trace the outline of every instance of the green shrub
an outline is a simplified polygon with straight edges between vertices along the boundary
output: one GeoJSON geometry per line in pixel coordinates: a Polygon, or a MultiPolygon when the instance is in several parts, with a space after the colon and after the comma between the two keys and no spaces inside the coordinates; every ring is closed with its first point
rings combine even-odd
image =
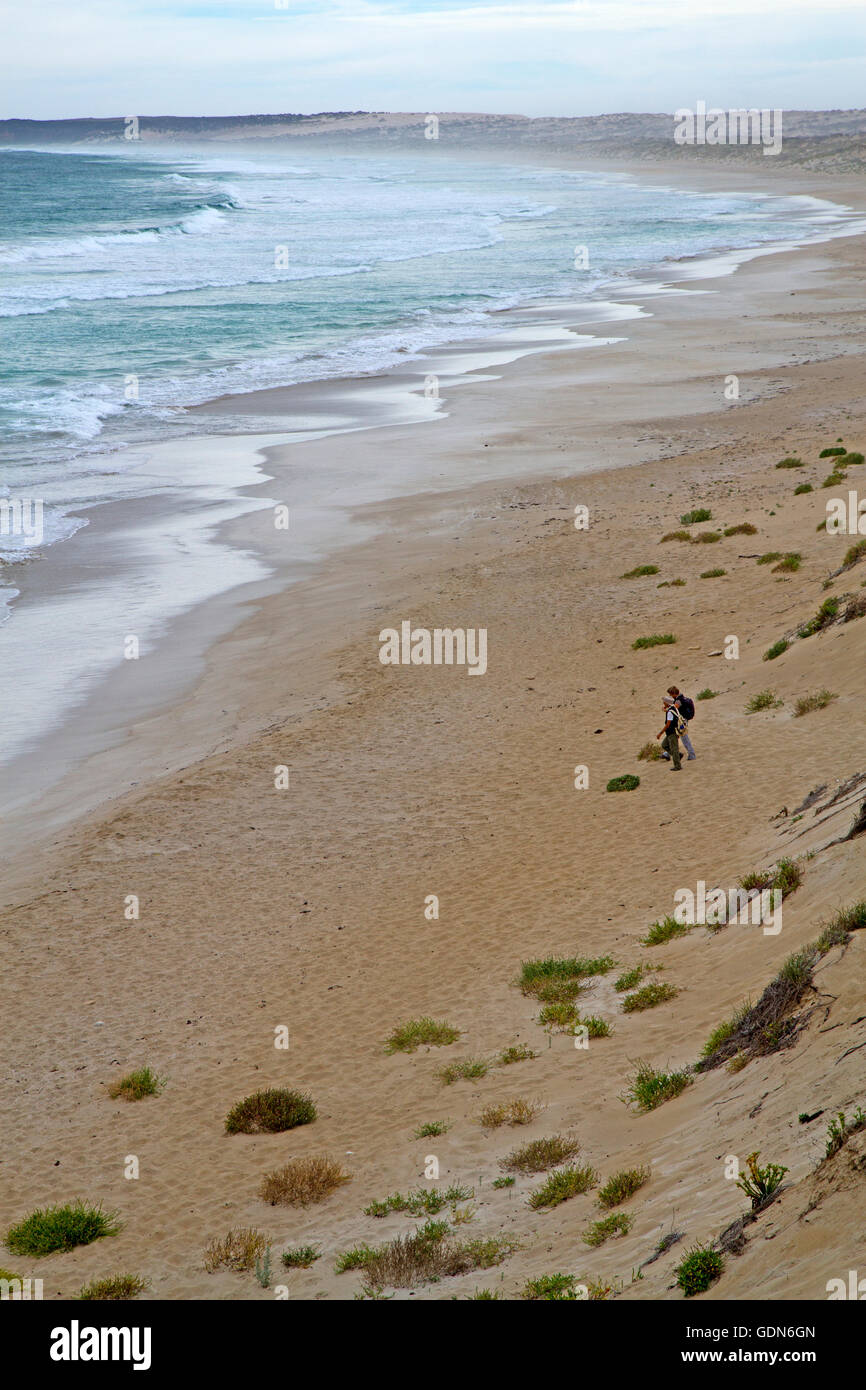
{"type": "Polygon", "coordinates": [[[679,1095],[691,1084],[693,1079],[686,1070],[667,1073],[657,1071],[645,1062],[638,1062],[634,1074],[629,1080],[626,1090],[621,1098],[626,1105],[633,1105],[642,1113],[646,1113],[656,1108],[666,1101],[679,1095]]]}
{"type": "Polygon", "coordinates": [[[764,653],[763,660],[774,660],[788,649],[790,645],[788,639],[782,638],[777,641],[764,653]]]}
{"type": "Polygon", "coordinates": [[[724,1263],[721,1255],[709,1247],[697,1246],[687,1254],[676,1270],[677,1283],[687,1297],[691,1297],[708,1289],[714,1281],[718,1279],[723,1271],[724,1263]]]}
{"type": "Polygon", "coordinates": [[[310,1268],[314,1262],[320,1258],[320,1252],[317,1246],[306,1245],[288,1249],[282,1253],[282,1263],[287,1268],[310,1268]]]}
{"type": "Polygon", "coordinates": [[[94,1280],[81,1288],[76,1296],[78,1301],[131,1301],[148,1288],[149,1281],[136,1275],[117,1275],[94,1280]]]}
{"type": "Polygon", "coordinates": [[[794,713],[795,717],[801,717],[810,712],[825,708],[839,696],[824,688],[818,692],[798,698],[795,704],[794,713]]]}
{"type": "Polygon", "coordinates": [[[439,1022],[426,1016],[421,1018],[408,1021],[394,1028],[385,1045],[385,1050],[390,1054],[400,1051],[410,1053],[416,1051],[419,1046],[439,1046],[450,1045],[460,1037],[460,1030],[445,1022],[439,1022]]]}
{"type": "Polygon", "coordinates": [[[659,573],[659,567],[651,564],[645,564],[635,567],[630,571],[623,574],[620,578],[627,579],[649,576],[659,573]]]}
{"type": "Polygon", "coordinates": [[[476,1057],[464,1059],[446,1066],[438,1073],[440,1081],[445,1085],[450,1085],[462,1079],[473,1081],[481,1078],[487,1074],[489,1067],[488,1063],[485,1059],[476,1057]]]}
{"type": "Polygon", "coordinates": [[[708,687],[697,693],[695,698],[698,700],[708,700],[716,697],[719,694],[708,687]]]}
{"type": "Polygon", "coordinates": [[[774,691],[769,689],[766,689],[757,693],[749,699],[745,708],[747,713],[759,712],[768,709],[772,709],[781,707],[783,703],[782,699],[778,699],[774,691]]]}
{"type": "Polygon", "coordinates": [[[117,1234],[121,1228],[116,1213],[105,1213],[100,1206],[94,1207],[77,1199],[73,1203],[37,1209],[22,1221],[9,1228],[4,1242],[13,1255],[42,1257],[57,1251],[67,1251],[81,1245],[87,1245],[100,1238],[117,1234]]]}
{"type": "Polygon", "coordinates": [[[642,650],[662,645],[671,645],[676,643],[676,637],[671,634],[653,634],[653,635],[636,639],[632,644],[632,650],[642,650]]]}
{"type": "Polygon", "coordinates": [[[640,945],[649,947],[664,943],[674,938],[686,935],[693,929],[693,925],[679,922],[674,917],[667,915],[662,919],[653,923],[645,937],[641,939],[640,945]]]}
{"type": "Polygon", "coordinates": [[[615,1207],[628,1200],[643,1186],[650,1180],[651,1170],[647,1167],[619,1171],[610,1178],[599,1191],[597,1200],[602,1207],[609,1209],[615,1207]]]}
{"type": "Polygon", "coordinates": [[[707,544],[719,542],[722,538],[721,533],[713,531],[709,531],[701,533],[694,537],[692,543],[699,544],[707,544]]]}
{"type": "Polygon", "coordinates": [[[853,566],[866,556],[866,537],[849,548],[845,555],[842,568],[847,569],[853,566]]]}
{"type": "Polygon", "coordinates": [[[640,784],[640,778],[632,774],[623,774],[608,781],[606,788],[607,792],[628,791],[636,789],[640,784]]]}
{"type": "Polygon", "coordinates": [[[594,1223],[581,1237],[584,1242],[594,1248],[601,1246],[609,1237],[627,1234],[631,1228],[633,1218],[625,1213],[612,1213],[612,1214],[594,1223]]]}
{"type": "Polygon", "coordinates": [[[121,1098],[130,1101],[136,1101],[148,1096],[154,1096],[158,1094],[165,1084],[164,1080],[155,1074],[150,1067],[146,1066],[129,1074],[111,1085],[108,1094],[113,1099],[121,1098]]]}
{"type": "Polygon", "coordinates": [[[725,537],[730,537],[741,534],[748,535],[753,535],[757,533],[757,527],[750,523],[742,523],[737,525],[731,526],[725,529],[723,533],[725,537]]]}
{"type": "Polygon", "coordinates": [[[784,554],[780,561],[773,566],[772,573],[783,572],[797,572],[801,568],[802,562],[802,556],[796,552],[790,552],[784,554]]]}
{"type": "Polygon", "coordinates": [[[838,617],[841,601],[838,597],[831,597],[824,600],[820,606],[814,618],[808,621],[799,631],[799,636],[803,638],[813,635],[828,626],[838,617]]]}
{"type": "Polygon", "coordinates": [[[676,530],[666,533],[661,539],[661,543],[663,543],[675,540],[680,541],[691,541],[690,533],[686,530],[676,530]]]}
{"type": "Polygon", "coordinates": [[[584,1194],[597,1184],[598,1177],[594,1169],[588,1166],[569,1165],[550,1174],[544,1184],[530,1194],[529,1204],[532,1209],[551,1208],[578,1195],[584,1194]]]}
{"type": "Polygon", "coordinates": [[[450,1127],[449,1123],[442,1121],[436,1121],[423,1124],[414,1132],[414,1138],[419,1139],[430,1137],[437,1137],[446,1133],[450,1127]]]}
{"type": "Polygon", "coordinates": [[[843,455],[847,452],[844,446],[834,446],[823,449],[820,453],[818,459],[843,455]]]}
{"type": "Polygon", "coordinates": [[[755,1151],[747,1157],[748,1176],[741,1174],[736,1185],[750,1198],[753,1210],[758,1210],[766,1203],[780,1185],[785,1174],[789,1171],[787,1167],[775,1164],[770,1164],[762,1168],[758,1165],[759,1151],[755,1151]]]}
{"type": "Polygon", "coordinates": [[[708,579],[720,577],[724,577],[728,572],[723,568],[715,568],[702,572],[700,576],[701,579],[708,579]]]}
{"type": "Polygon", "coordinates": [[[685,579],[678,578],[670,581],[663,581],[657,586],[658,588],[667,587],[684,587],[686,583],[685,579]]]}
{"type": "Polygon", "coordinates": [[[844,454],[839,460],[837,466],[845,468],[852,466],[861,466],[864,462],[864,455],[860,452],[850,452],[844,454]]]}
{"type": "Polygon", "coordinates": [[[637,754],[637,759],[644,761],[654,761],[661,760],[661,751],[659,742],[651,741],[644,744],[637,754]]]}
{"type": "Polygon", "coordinates": [[[800,495],[810,493],[814,490],[810,483],[800,483],[794,490],[794,495],[800,495]]]}
{"type": "Polygon", "coordinates": [[[498,1064],[502,1066],[512,1065],[518,1062],[535,1058],[538,1054],[525,1045],[521,1044],[519,1045],[513,1045],[503,1050],[496,1059],[498,1064]]]}
{"type": "Polygon", "coordinates": [[[763,554],[757,559],[757,565],[763,565],[773,563],[781,559],[782,557],[782,552],[771,551],[763,554]]]}
{"type": "Polygon", "coordinates": [[[778,469],[789,469],[803,467],[803,463],[799,458],[793,457],[787,457],[779,462],[774,466],[778,469]]]}
{"type": "Polygon", "coordinates": [[[460,1201],[469,1200],[474,1194],[474,1190],[460,1185],[452,1185],[444,1189],[430,1188],[419,1188],[409,1191],[404,1195],[398,1192],[390,1195],[382,1201],[374,1201],[364,1208],[365,1215],[381,1218],[395,1212],[401,1212],[413,1217],[436,1215],[446,1207],[460,1201]]]}
{"type": "Polygon", "coordinates": [[[634,993],[626,995],[622,1004],[623,1011],[627,1013],[645,1011],[675,997],[680,991],[671,984],[653,982],[642,987],[634,993]]]}
{"type": "Polygon", "coordinates": [[[680,517],[681,524],[685,526],[702,523],[712,519],[712,514],[710,510],[705,508],[698,508],[686,513],[680,517]]]}
{"type": "Polygon", "coordinates": [[[230,1134],[275,1133],[282,1132],[313,1122],[317,1116],[316,1108],[310,1096],[296,1091],[279,1088],[269,1088],[252,1094],[231,1108],[225,1122],[226,1132],[230,1134]]]}
{"type": "Polygon", "coordinates": [[[532,1301],[576,1301],[580,1298],[576,1288],[577,1278],[573,1274],[555,1273],[528,1280],[521,1294],[521,1298],[532,1301]]]}
{"type": "Polygon", "coordinates": [[[827,1128],[827,1136],[825,1158],[830,1158],[845,1144],[850,1136],[866,1127],[866,1116],[861,1107],[858,1107],[849,1125],[844,1111],[838,1112],[837,1117],[830,1121],[827,1128]]]}
{"type": "Polygon", "coordinates": [[[500,1160],[500,1166],[507,1172],[526,1174],[534,1174],[545,1171],[575,1157],[580,1152],[580,1143],[571,1135],[556,1134],[548,1137],[531,1140],[510,1152],[506,1157],[500,1160]]]}

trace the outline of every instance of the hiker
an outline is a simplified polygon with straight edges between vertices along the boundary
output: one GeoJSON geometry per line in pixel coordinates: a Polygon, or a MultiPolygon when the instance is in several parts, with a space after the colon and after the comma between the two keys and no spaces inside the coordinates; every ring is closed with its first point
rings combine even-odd
{"type": "Polygon", "coordinates": [[[688,760],[694,760],[696,755],[688,733],[688,722],[695,717],[695,705],[691,698],[683,694],[676,686],[668,687],[668,693],[675,701],[681,715],[686,724],[685,729],[681,731],[680,736],[688,756],[688,760]]]}
{"type": "Polygon", "coordinates": [[[685,727],[685,721],[681,715],[674,699],[667,695],[663,700],[663,706],[665,713],[665,720],[663,730],[658,733],[657,738],[662,739],[663,756],[671,760],[673,764],[671,770],[681,770],[681,755],[679,745],[679,737],[680,729],[685,727]]]}

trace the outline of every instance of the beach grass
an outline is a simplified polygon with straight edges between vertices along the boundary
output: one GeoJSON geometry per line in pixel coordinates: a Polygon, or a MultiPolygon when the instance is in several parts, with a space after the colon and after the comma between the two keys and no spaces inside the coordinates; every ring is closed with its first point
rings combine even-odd
{"type": "Polygon", "coordinates": [[[774,660],[788,649],[790,644],[786,638],[782,638],[771,645],[763,655],[763,660],[767,661],[774,660]]]}
{"type": "Polygon", "coordinates": [[[340,1163],[325,1155],[292,1158],[283,1166],[265,1175],[260,1183],[259,1194],[264,1201],[271,1205],[305,1206],[322,1201],[338,1188],[352,1180],[352,1175],[344,1171],[340,1163]]]}
{"type": "Polygon", "coordinates": [[[426,1016],[418,1019],[410,1020],[395,1027],[385,1043],[385,1050],[390,1054],[397,1052],[412,1053],[422,1046],[447,1046],[458,1040],[461,1035],[459,1030],[448,1023],[435,1020],[426,1016]]]}
{"type": "Polygon", "coordinates": [[[636,1064],[635,1072],[628,1080],[626,1089],[621,1098],[625,1104],[634,1106],[640,1113],[647,1113],[667,1101],[680,1095],[694,1080],[686,1070],[666,1072],[657,1070],[648,1063],[641,1061],[636,1064]]]}
{"type": "Polygon", "coordinates": [[[455,1084],[458,1080],[466,1080],[475,1081],[486,1075],[490,1066],[486,1059],[479,1057],[462,1059],[448,1065],[440,1070],[438,1074],[440,1081],[445,1085],[455,1084]]]}
{"type": "Polygon", "coordinates": [[[421,1139],[429,1137],[437,1137],[445,1134],[451,1126],[447,1121],[432,1121],[420,1125],[414,1132],[414,1139],[421,1139]]]}
{"type": "Polygon", "coordinates": [[[783,705],[783,701],[777,697],[776,692],[768,688],[758,692],[748,700],[745,709],[748,714],[779,708],[783,705]]]}
{"type": "Polygon", "coordinates": [[[131,1101],[136,1101],[149,1096],[156,1096],[166,1083],[149,1066],[145,1066],[112,1083],[108,1091],[110,1098],[131,1101]]]}
{"type": "Polygon", "coordinates": [[[136,1275],[128,1274],[117,1274],[92,1281],[81,1288],[75,1297],[79,1301],[131,1301],[149,1287],[149,1281],[136,1275]]]}
{"type": "Polygon", "coordinates": [[[7,1230],[4,1243],[13,1255],[42,1257],[58,1251],[66,1251],[118,1233],[121,1227],[117,1214],[77,1199],[71,1203],[39,1208],[7,1230]]]}
{"type": "Polygon", "coordinates": [[[287,1268],[309,1268],[321,1257],[321,1253],[317,1246],[309,1245],[304,1245],[288,1249],[282,1253],[281,1258],[283,1265],[287,1268]]]}
{"type": "Polygon", "coordinates": [[[510,1152],[506,1157],[500,1160],[500,1166],[507,1172],[528,1175],[546,1171],[576,1157],[580,1150],[580,1145],[573,1135],[556,1134],[548,1137],[531,1140],[510,1152]]]}
{"type": "Polygon", "coordinates": [[[598,1176],[595,1170],[590,1166],[569,1165],[551,1173],[542,1186],[534,1190],[529,1197],[529,1205],[534,1210],[553,1208],[574,1197],[590,1191],[597,1184],[598,1176]]]}
{"type": "Polygon", "coordinates": [[[405,1194],[398,1192],[390,1195],[381,1201],[372,1201],[364,1210],[365,1215],[381,1218],[395,1212],[402,1213],[412,1217],[437,1215],[448,1206],[460,1201],[469,1200],[474,1194],[474,1190],[459,1184],[454,1184],[442,1189],[432,1187],[410,1190],[405,1194]]]}
{"type": "Polygon", "coordinates": [[[662,944],[677,937],[685,936],[693,929],[693,925],[677,921],[674,917],[668,915],[652,924],[645,937],[641,939],[640,944],[646,947],[662,944]]]}
{"type": "Polygon", "coordinates": [[[236,1272],[244,1272],[254,1269],[257,1260],[264,1256],[269,1246],[269,1240],[263,1233],[254,1228],[237,1228],[229,1231],[223,1239],[213,1239],[206,1248],[204,1254],[204,1268],[211,1274],[222,1267],[236,1272]]]}
{"type": "Polygon", "coordinates": [[[626,995],[622,1003],[624,1013],[641,1012],[653,1008],[677,996],[679,990],[674,986],[668,983],[651,982],[632,993],[626,995]]]}
{"type": "Polygon", "coordinates": [[[313,1122],[317,1115],[316,1108],[310,1096],[293,1090],[278,1088],[269,1088],[252,1094],[232,1107],[225,1121],[226,1132],[230,1134],[279,1133],[313,1122]]]}
{"type": "Polygon", "coordinates": [[[637,638],[632,644],[632,650],[641,650],[648,649],[663,645],[672,645],[676,643],[676,637],[672,634],[653,634],[648,636],[637,638]]]}
{"type": "Polygon", "coordinates": [[[712,519],[712,513],[710,509],[704,508],[697,508],[685,513],[680,517],[680,521],[683,526],[689,526],[709,521],[712,519]]]}
{"type": "Polygon", "coordinates": [[[794,717],[801,717],[813,711],[825,708],[835,700],[840,697],[836,694],[825,688],[808,695],[800,697],[796,700],[794,708],[794,717]]]}
{"type": "Polygon", "coordinates": [[[622,1170],[616,1173],[602,1186],[597,1195],[597,1199],[602,1208],[611,1209],[628,1200],[649,1181],[651,1174],[650,1167],[644,1167],[622,1170]]]}
{"type": "Polygon", "coordinates": [[[724,1264],[721,1254],[706,1246],[695,1246],[685,1257],[676,1268],[676,1280],[686,1297],[691,1297],[708,1289],[722,1275],[724,1264]]]}
{"type": "Polygon", "coordinates": [[[652,564],[643,564],[632,569],[621,576],[624,579],[630,579],[654,575],[659,572],[659,567],[652,564]]]}
{"type": "Polygon", "coordinates": [[[583,1233],[581,1239],[589,1246],[596,1248],[605,1243],[609,1238],[628,1234],[634,1220],[628,1213],[613,1213],[608,1216],[597,1221],[583,1233]]]}
{"type": "Polygon", "coordinates": [[[486,1129],[498,1128],[504,1125],[515,1127],[529,1124],[536,1118],[542,1107],[537,1103],[528,1101],[522,1098],[514,1098],[509,1100],[490,1104],[483,1109],[479,1117],[480,1125],[486,1129]]]}

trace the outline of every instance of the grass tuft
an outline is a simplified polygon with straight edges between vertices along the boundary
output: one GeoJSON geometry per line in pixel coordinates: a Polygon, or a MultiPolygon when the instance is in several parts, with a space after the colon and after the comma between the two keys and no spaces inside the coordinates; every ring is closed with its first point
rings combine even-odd
{"type": "Polygon", "coordinates": [[[627,994],[622,1003],[623,1011],[627,1013],[645,1011],[675,997],[680,992],[676,987],[668,983],[651,982],[633,993],[627,994]]]}
{"type": "Polygon", "coordinates": [[[597,1184],[598,1176],[594,1169],[589,1166],[569,1165],[550,1174],[544,1184],[530,1194],[529,1204],[532,1209],[553,1208],[577,1195],[585,1194],[597,1184]]]}
{"type": "Polygon", "coordinates": [[[273,1206],[279,1205],[302,1206],[320,1202],[341,1186],[352,1180],[352,1175],[345,1172],[339,1163],[327,1156],[311,1156],[290,1159],[284,1166],[265,1175],[258,1190],[263,1200],[273,1206]]]}
{"type": "Polygon", "coordinates": [[[315,1121],[317,1114],[315,1106],[310,1096],[296,1091],[278,1088],[271,1088],[254,1093],[235,1105],[230,1111],[225,1122],[226,1133],[275,1133],[282,1132],[315,1121]]]}
{"type": "Polygon", "coordinates": [[[685,526],[702,523],[711,520],[712,516],[711,510],[706,508],[698,508],[690,511],[682,515],[680,519],[681,524],[685,526]]]}
{"type": "Polygon", "coordinates": [[[78,1199],[73,1203],[37,1209],[23,1220],[8,1229],[4,1242],[12,1255],[42,1257],[58,1251],[68,1251],[78,1246],[89,1244],[103,1237],[116,1235],[121,1227],[116,1213],[103,1211],[102,1206],[91,1206],[78,1199]]]}
{"type": "Polygon", "coordinates": [[[508,1125],[513,1127],[527,1125],[537,1116],[541,1108],[538,1104],[517,1098],[511,1100],[487,1105],[479,1116],[479,1121],[483,1128],[490,1129],[508,1125]]]}
{"type": "Polygon", "coordinates": [[[838,695],[824,688],[817,692],[797,699],[794,709],[794,717],[801,717],[810,712],[825,708],[833,701],[838,699],[838,695]]]}
{"type": "Polygon", "coordinates": [[[256,1261],[265,1254],[269,1246],[268,1238],[255,1228],[238,1228],[230,1231],[223,1240],[213,1239],[206,1248],[204,1254],[204,1266],[207,1272],[212,1273],[221,1268],[225,1268],[238,1272],[245,1272],[255,1268],[256,1261]]]}
{"type": "Polygon", "coordinates": [[[640,778],[632,774],[624,774],[613,778],[608,781],[606,788],[608,792],[628,791],[636,789],[640,784],[640,778]]]}
{"type": "Polygon", "coordinates": [[[654,634],[649,636],[638,638],[632,644],[632,650],[642,650],[651,648],[662,645],[671,645],[676,643],[676,637],[671,634],[654,634]]]}
{"type": "Polygon", "coordinates": [[[119,1274],[94,1280],[82,1287],[76,1296],[78,1301],[129,1301],[134,1299],[149,1287],[149,1281],[136,1275],[119,1274]]]}
{"type": "Polygon", "coordinates": [[[594,1248],[601,1246],[608,1238],[628,1234],[634,1218],[625,1213],[614,1213],[594,1223],[594,1224],[583,1233],[582,1240],[587,1244],[594,1248]]]}
{"type": "Polygon", "coordinates": [[[121,1098],[128,1101],[136,1101],[146,1097],[158,1095],[165,1083],[150,1067],[145,1066],[129,1074],[111,1085],[108,1091],[110,1098],[115,1099],[121,1098]]]}
{"type": "Polygon", "coordinates": [[[439,1046],[450,1045],[460,1037],[460,1031],[448,1023],[439,1022],[427,1016],[414,1020],[408,1021],[394,1028],[385,1045],[385,1050],[390,1054],[397,1052],[413,1053],[420,1046],[439,1046]]]}
{"type": "Polygon", "coordinates": [[[625,579],[629,579],[654,575],[659,572],[659,567],[651,564],[645,564],[636,567],[622,575],[621,578],[625,579]]]}
{"type": "Polygon", "coordinates": [[[749,699],[745,708],[748,714],[782,707],[783,701],[777,697],[775,691],[767,689],[758,692],[749,699]]]}
{"type": "Polygon", "coordinates": [[[283,1265],[287,1268],[309,1268],[322,1256],[317,1246],[309,1245],[290,1248],[283,1252],[281,1257],[283,1265]]]}
{"type": "Polygon", "coordinates": [[[626,1090],[621,1098],[625,1104],[635,1106],[639,1112],[646,1113],[656,1108],[664,1102],[681,1094],[692,1082],[693,1078],[684,1070],[667,1073],[656,1070],[647,1063],[642,1061],[637,1063],[635,1072],[628,1082],[626,1090]]]}
{"type": "Polygon", "coordinates": [[[500,1165],[506,1172],[519,1173],[524,1175],[544,1172],[575,1157],[580,1152],[580,1144],[572,1135],[557,1135],[531,1140],[513,1151],[500,1161],[500,1165]]]}
{"type": "Polygon", "coordinates": [[[697,1246],[688,1253],[677,1267],[676,1273],[677,1283],[687,1297],[691,1297],[708,1289],[714,1281],[718,1279],[723,1271],[724,1264],[722,1256],[717,1252],[706,1246],[697,1246]]]}

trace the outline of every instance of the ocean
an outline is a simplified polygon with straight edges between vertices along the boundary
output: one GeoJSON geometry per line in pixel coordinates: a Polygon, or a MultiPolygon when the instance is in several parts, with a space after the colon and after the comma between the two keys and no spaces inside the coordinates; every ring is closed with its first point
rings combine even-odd
{"type": "MultiPolygon", "coordinates": [[[[843,218],[844,212],[816,199],[687,192],[642,186],[627,177],[457,159],[431,140],[410,157],[237,150],[144,148],[137,143],[84,150],[0,148],[0,315],[4,340],[0,376],[0,496],[41,499],[42,527],[4,526],[0,554],[8,560],[68,536],[85,522],[68,511],[152,486],[125,471],[123,453],[132,445],[175,438],[218,426],[186,408],[209,399],[297,382],[370,374],[417,360],[425,348],[502,331],[493,311],[552,300],[584,300],[642,269],[720,250],[807,239],[843,218]]],[[[218,429],[231,430],[231,416],[222,416],[218,429]]]]}

